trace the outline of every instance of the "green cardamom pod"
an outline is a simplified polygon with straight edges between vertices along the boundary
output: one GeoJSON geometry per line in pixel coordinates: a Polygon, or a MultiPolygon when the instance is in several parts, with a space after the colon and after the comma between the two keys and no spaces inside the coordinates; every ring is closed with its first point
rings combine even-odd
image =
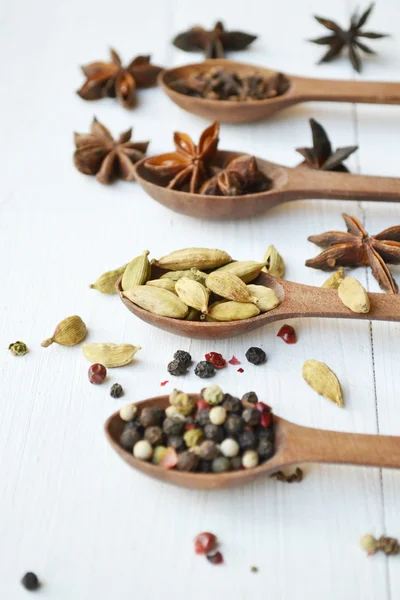
{"type": "Polygon", "coordinates": [[[133,259],[127,266],[124,272],[121,284],[123,290],[127,290],[139,285],[143,285],[151,278],[151,266],[148,259],[149,251],[145,250],[141,255],[133,259]]]}
{"type": "Polygon", "coordinates": [[[186,305],[203,313],[207,313],[210,292],[206,287],[199,282],[190,279],[186,277],[181,277],[175,284],[175,289],[178,296],[186,305]]]}
{"type": "Polygon", "coordinates": [[[130,344],[98,343],[91,343],[82,345],[82,350],[85,357],[92,363],[99,363],[103,365],[107,368],[112,368],[124,366],[130,363],[135,355],[141,348],[140,346],[134,346],[130,344]]]}
{"type": "Polygon", "coordinates": [[[171,271],[191,269],[193,267],[201,270],[208,269],[214,269],[232,261],[232,258],[226,252],[217,249],[197,248],[189,248],[175,251],[153,262],[157,266],[166,270],[173,270],[171,271]]]}
{"type": "Polygon", "coordinates": [[[280,303],[280,302],[274,290],[270,288],[260,285],[251,284],[247,286],[252,296],[258,298],[257,307],[260,309],[261,313],[267,312],[277,307],[280,303]]]}
{"type": "Polygon", "coordinates": [[[252,261],[235,261],[237,262],[232,262],[217,269],[217,272],[229,272],[237,276],[245,283],[249,283],[255,279],[260,275],[261,271],[266,265],[266,261],[262,262],[252,261]]]}
{"type": "Polygon", "coordinates": [[[207,276],[206,283],[207,288],[217,295],[230,300],[238,302],[243,302],[247,303],[252,302],[257,302],[257,299],[252,296],[245,283],[238,277],[232,273],[226,272],[214,271],[207,276]]]}
{"type": "Polygon", "coordinates": [[[41,345],[43,347],[47,347],[54,342],[64,346],[73,346],[82,342],[85,338],[87,334],[87,329],[85,324],[81,318],[75,315],[65,319],[58,324],[51,338],[44,340],[41,345]]]}
{"type": "Polygon", "coordinates": [[[106,294],[112,294],[116,293],[116,283],[119,278],[123,274],[125,270],[128,265],[127,264],[117,269],[106,272],[99,277],[94,283],[89,286],[90,288],[95,289],[101,293],[106,294]]]}
{"type": "Polygon", "coordinates": [[[129,290],[122,292],[122,295],[141,308],[155,314],[167,317],[179,319],[183,319],[188,315],[189,309],[175,294],[167,290],[161,288],[144,285],[142,286],[136,286],[129,290]]]}
{"type": "Polygon", "coordinates": [[[208,314],[205,320],[226,321],[232,321],[246,319],[254,317],[260,314],[260,309],[254,304],[241,302],[229,301],[227,302],[218,302],[209,307],[208,314]]]}
{"type": "Polygon", "coordinates": [[[262,270],[270,275],[275,276],[273,277],[283,278],[285,271],[285,266],[284,262],[282,258],[274,246],[270,245],[267,250],[264,257],[264,261],[266,262],[266,266],[262,270]]]}
{"type": "Polygon", "coordinates": [[[344,269],[341,267],[335,272],[323,283],[321,287],[323,288],[334,289],[338,289],[338,288],[342,281],[345,277],[344,269]]]}
{"type": "Polygon", "coordinates": [[[195,268],[192,268],[187,270],[169,271],[165,273],[161,276],[161,279],[170,279],[174,281],[178,281],[181,277],[186,277],[190,279],[204,283],[207,276],[207,274],[202,272],[195,268]]]}
{"type": "Polygon", "coordinates": [[[171,279],[157,279],[155,280],[151,280],[146,282],[146,285],[160,288],[165,289],[171,292],[176,294],[175,286],[175,282],[171,279]]]}

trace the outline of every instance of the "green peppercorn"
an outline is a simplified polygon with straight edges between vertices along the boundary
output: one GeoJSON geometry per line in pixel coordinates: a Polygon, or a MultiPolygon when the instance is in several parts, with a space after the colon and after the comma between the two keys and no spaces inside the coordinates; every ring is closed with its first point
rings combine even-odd
{"type": "Polygon", "coordinates": [[[25,343],[24,343],[20,341],[16,341],[16,342],[10,344],[8,348],[12,353],[15,356],[22,356],[26,354],[29,350],[25,343]]]}
{"type": "Polygon", "coordinates": [[[193,447],[197,446],[201,443],[204,438],[204,434],[202,430],[200,429],[191,429],[187,431],[186,431],[183,437],[185,442],[188,447],[193,447]]]}
{"type": "Polygon", "coordinates": [[[176,466],[179,471],[192,471],[196,470],[199,462],[199,458],[193,452],[188,451],[178,454],[178,461],[176,466]]]}
{"type": "Polygon", "coordinates": [[[242,412],[242,417],[246,424],[251,426],[253,427],[259,425],[261,418],[261,413],[260,411],[253,408],[247,408],[242,412]]]}
{"type": "Polygon", "coordinates": [[[230,459],[223,456],[222,456],[215,458],[212,463],[212,471],[215,473],[220,473],[230,471],[231,467],[231,463],[230,459]]]}
{"type": "Polygon", "coordinates": [[[144,433],[144,439],[148,441],[152,446],[160,446],[163,444],[164,440],[164,434],[162,430],[159,426],[151,426],[147,428],[146,429],[144,433]]]}
{"type": "Polygon", "coordinates": [[[187,394],[177,390],[174,390],[171,394],[169,399],[171,405],[177,409],[179,413],[185,416],[190,415],[195,409],[197,405],[196,400],[187,394]]]}
{"type": "Polygon", "coordinates": [[[142,410],[140,414],[140,422],[143,427],[156,426],[160,425],[161,422],[164,415],[163,411],[157,406],[147,407],[142,410]]]}
{"type": "Polygon", "coordinates": [[[224,431],[222,426],[219,426],[211,424],[207,424],[204,428],[204,432],[205,438],[213,441],[217,443],[221,443],[223,441],[224,437],[224,431]]]}
{"type": "Polygon", "coordinates": [[[174,436],[183,434],[185,424],[184,420],[178,417],[169,417],[164,420],[163,426],[163,430],[166,435],[170,436],[174,436]]]}
{"type": "Polygon", "coordinates": [[[237,435],[243,431],[244,427],[244,422],[241,416],[230,415],[232,416],[229,416],[224,425],[225,431],[226,431],[228,435],[237,435]]]}
{"type": "Polygon", "coordinates": [[[138,429],[128,429],[123,431],[120,437],[120,443],[123,448],[128,451],[132,453],[133,448],[136,443],[142,439],[141,434],[138,429]]]}

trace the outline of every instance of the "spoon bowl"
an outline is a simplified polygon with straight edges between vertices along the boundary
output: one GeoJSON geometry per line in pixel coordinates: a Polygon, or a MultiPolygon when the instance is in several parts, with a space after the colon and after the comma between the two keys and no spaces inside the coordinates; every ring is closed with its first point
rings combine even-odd
{"type": "MultiPolygon", "coordinates": [[[[157,465],[137,459],[129,452],[123,449],[119,442],[125,423],[116,411],[105,423],[105,431],[107,439],[116,452],[132,467],[156,479],[186,488],[208,490],[225,489],[245,484],[270,474],[278,470],[299,463],[310,463],[314,462],[400,468],[400,437],[341,433],[308,428],[294,424],[274,415],[275,439],[275,453],[271,459],[252,469],[215,474],[192,473],[164,469],[157,465]]],[[[136,403],[140,411],[143,407],[157,406],[164,409],[169,405],[168,396],[158,396],[136,403]]],[[[199,394],[193,394],[194,397],[199,398],[199,394]]]]}
{"type": "Polygon", "coordinates": [[[250,75],[256,72],[268,79],[278,71],[265,67],[241,63],[225,59],[209,59],[200,63],[196,63],[165,70],[160,73],[158,77],[159,84],[172,101],[182,109],[211,121],[217,120],[221,122],[240,123],[257,121],[267,119],[281,110],[302,102],[311,101],[353,102],[379,104],[400,104],[400,83],[351,81],[341,80],[328,80],[299,77],[285,74],[290,86],[282,95],[262,100],[244,101],[214,100],[190,96],[174,90],[171,85],[180,79],[185,79],[196,73],[203,73],[214,67],[221,67],[229,73],[237,73],[241,75],[250,75]]]}
{"type": "MultiPolygon", "coordinates": [[[[334,318],[393,321],[400,321],[400,294],[369,293],[371,307],[369,313],[356,313],[347,308],[339,298],[336,290],[314,287],[278,279],[263,272],[252,283],[273,288],[281,303],[274,309],[251,318],[236,321],[220,322],[188,321],[166,317],[154,314],[141,308],[122,295],[121,278],[117,281],[116,288],[122,301],[131,313],[146,323],[173,334],[194,339],[202,339],[213,340],[230,338],[248,333],[273,322],[302,317],[334,318]]],[[[152,279],[158,278],[164,271],[152,265],[152,279]]]]}

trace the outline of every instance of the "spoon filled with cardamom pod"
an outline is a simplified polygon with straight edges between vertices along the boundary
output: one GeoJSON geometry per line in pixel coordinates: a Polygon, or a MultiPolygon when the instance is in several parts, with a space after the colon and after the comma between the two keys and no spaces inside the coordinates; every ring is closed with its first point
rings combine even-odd
{"type": "Polygon", "coordinates": [[[149,261],[147,251],[132,260],[116,282],[116,288],[122,302],[135,316],[151,325],[177,335],[191,338],[211,340],[229,338],[247,333],[276,321],[305,317],[400,321],[400,296],[396,294],[367,293],[358,281],[351,277],[333,277],[330,287],[335,289],[313,287],[283,280],[270,274],[272,272],[278,275],[283,274],[283,261],[274,247],[269,246],[263,261],[235,261],[224,250],[203,248],[189,248],[175,251],[157,260],[149,261]]]}
{"type": "Polygon", "coordinates": [[[242,123],[267,119],[279,111],[297,104],[310,101],[337,102],[349,102],[396,105],[400,104],[400,82],[371,82],[348,80],[337,80],[306,78],[283,74],[268,68],[241,63],[225,59],[212,59],[199,63],[168,69],[159,73],[158,80],[164,91],[173,102],[186,111],[210,120],[216,119],[221,122],[242,123]]]}
{"type": "MultiPolygon", "coordinates": [[[[217,150],[219,135],[219,123],[215,122],[204,130],[197,146],[187,134],[175,132],[174,137],[175,151],[143,159],[135,165],[135,178],[150,197],[174,211],[199,218],[227,220],[252,217],[285,202],[307,199],[327,199],[383,201],[400,202],[400,178],[355,175],[347,173],[342,161],[357,148],[353,146],[340,149],[330,157],[324,156],[324,169],[335,167],[339,170],[321,170],[308,164],[307,160],[293,169],[243,153],[217,150]]],[[[307,156],[308,148],[298,149],[307,156]]],[[[321,154],[327,154],[325,145],[321,154]]]]}
{"type": "Polygon", "coordinates": [[[244,395],[252,402],[225,394],[214,385],[202,391],[202,396],[175,391],[169,396],[159,396],[126,406],[111,416],[105,424],[105,433],[113,449],[132,467],[154,478],[186,488],[211,490],[224,489],[241,485],[272,474],[281,469],[295,464],[307,463],[343,464],[392,468],[400,468],[400,437],[343,433],[300,426],[272,414],[271,408],[258,400],[254,391],[244,395]],[[194,419],[194,429],[184,430],[188,418],[194,419]]]}

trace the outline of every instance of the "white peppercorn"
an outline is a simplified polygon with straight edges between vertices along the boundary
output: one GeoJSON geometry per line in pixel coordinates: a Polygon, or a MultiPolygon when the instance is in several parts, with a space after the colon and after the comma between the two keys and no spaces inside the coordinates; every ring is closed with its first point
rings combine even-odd
{"type": "Polygon", "coordinates": [[[153,453],[153,449],[150,443],[146,440],[141,440],[136,443],[133,449],[133,454],[135,458],[146,461],[151,459],[153,453]]]}
{"type": "Polygon", "coordinates": [[[119,414],[122,420],[126,421],[127,422],[132,420],[135,418],[137,411],[137,407],[135,404],[131,403],[126,405],[121,408],[119,414]]]}
{"type": "Polygon", "coordinates": [[[243,454],[242,459],[242,464],[244,468],[249,469],[256,467],[259,463],[259,457],[257,452],[253,450],[248,450],[243,454]]]}
{"type": "Polygon", "coordinates": [[[221,406],[215,406],[210,410],[209,415],[209,419],[212,424],[217,425],[221,425],[225,422],[227,417],[227,413],[225,409],[221,406]]]}
{"type": "Polygon", "coordinates": [[[223,455],[228,458],[230,458],[234,457],[238,455],[240,449],[239,445],[235,440],[231,438],[226,438],[220,445],[220,450],[223,455]]]}

